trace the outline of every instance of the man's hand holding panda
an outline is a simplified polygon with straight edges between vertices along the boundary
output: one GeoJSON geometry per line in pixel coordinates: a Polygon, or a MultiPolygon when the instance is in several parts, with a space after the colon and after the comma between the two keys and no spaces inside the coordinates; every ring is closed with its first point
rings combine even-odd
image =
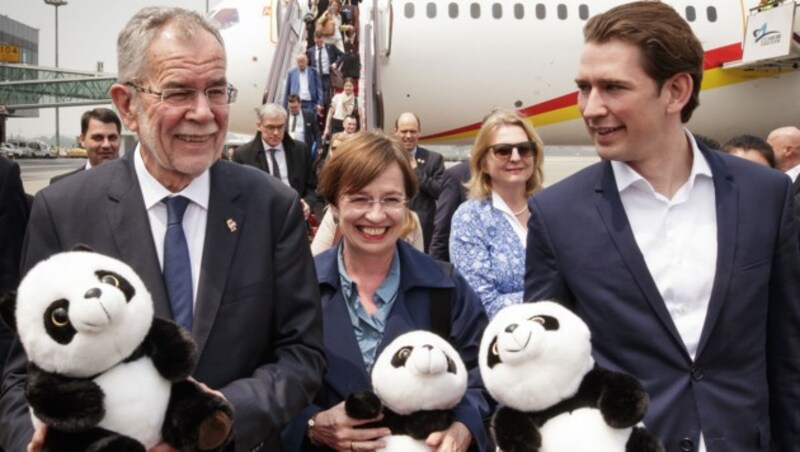
{"type": "Polygon", "coordinates": [[[314,416],[314,425],[310,433],[313,442],[319,445],[323,445],[338,451],[356,450],[367,451],[385,447],[385,442],[380,438],[390,435],[391,431],[387,427],[367,428],[358,428],[365,425],[383,419],[382,415],[367,419],[355,419],[348,416],[345,411],[345,402],[341,402],[329,409],[318,413],[314,416]]]}

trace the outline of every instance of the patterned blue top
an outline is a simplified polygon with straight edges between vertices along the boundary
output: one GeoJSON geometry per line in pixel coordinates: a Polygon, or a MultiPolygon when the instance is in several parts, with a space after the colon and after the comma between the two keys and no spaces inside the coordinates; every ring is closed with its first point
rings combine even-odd
{"type": "Polygon", "coordinates": [[[525,261],[526,255],[525,247],[502,211],[493,206],[491,197],[484,200],[471,199],[459,206],[452,219],[450,242],[449,246],[451,261],[479,296],[490,320],[504,306],[523,302],[525,261]]]}

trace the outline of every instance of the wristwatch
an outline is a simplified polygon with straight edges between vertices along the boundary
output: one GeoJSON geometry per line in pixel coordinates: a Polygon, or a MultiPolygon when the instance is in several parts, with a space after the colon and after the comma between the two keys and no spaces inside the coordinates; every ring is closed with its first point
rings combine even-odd
{"type": "Polygon", "coordinates": [[[307,424],[307,436],[312,445],[318,446],[320,444],[316,442],[316,441],[313,435],[313,428],[314,428],[316,424],[315,419],[319,412],[318,412],[308,419],[307,424]]]}

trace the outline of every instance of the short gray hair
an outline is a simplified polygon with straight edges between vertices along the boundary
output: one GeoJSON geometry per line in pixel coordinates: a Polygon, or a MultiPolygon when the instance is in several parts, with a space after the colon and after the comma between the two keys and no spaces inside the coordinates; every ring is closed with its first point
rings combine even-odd
{"type": "Polygon", "coordinates": [[[268,103],[261,106],[257,113],[258,115],[259,122],[263,120],[266,117],[274,117],[280,115],[284,121],[288,118],[288,114],[286,109],[282,106],[278,104],[274,103],[268,103]]]}
{"type": "Polygon", "coordinates": [[[149,49],[152,42],[163,28],[168,25],[175,25],[180,37],[188,41],[193,39],[199,31],[205,31],[213,35],[220,45],[225,56],[225,49],[223,40],[215,22],[196,12],[182,8],[170,7],[145,7],[133,16],[119,35],[117,43],[118,65],[118,82],[124,83],[142,80],[147,77],[149,49]]]}

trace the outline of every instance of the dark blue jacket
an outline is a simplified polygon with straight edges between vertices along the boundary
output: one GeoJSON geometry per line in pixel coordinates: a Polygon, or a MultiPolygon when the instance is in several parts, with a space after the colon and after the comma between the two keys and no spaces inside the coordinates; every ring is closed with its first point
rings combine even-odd
{"type": "Polygon", "coordinates": [[[640,251],[619,196],[611,164],[604,160],[535,195],[529,203],[532,212],[528,233],[525,300],[555,299],[569,305],[588,325],[592,333],[593,352],[598,363],[609,370],[627,372],[638,378],[650,394],[650,406],[643,423],[664,442],[666,450],[695,450],[702,430],[708,452],[727,451],[796,451],[800,442],[800,259],[790,179],[775,171],[698,145],[712,170],[715,192],[718,254],[712,291],[695,358],[690,356],[640,251]]]}
{"type": "MultiPolygon", "coordinates": [[[[454,410],[456,419],[468,427],[474,439],[472,450],[487,450],[487,437],[483,427],[483,418],[490,416],[490,400],[480,380],[478,364],[479,341],[487,324],[487,318],[479,299],[456,269],[449,277],[434,260],[403,241],[398,241],[397,249],[400,259],[400,287],[398,297],[387,320],[384,336],[377,353],[398,336],[413,330],[431,330],[430,307],[430,289],[447,288],[452,290],[452,301],[450,342],[460,354],[470,372],[467,393],[454,410]]],[[[324,450],[311,445],[306,436],[307,421],[316,412],[327,409],[341,402],[354,391],[372,388],[350,320],[341,289],[337,256],[342,244],[315,257],[323,311],[324,342],[328,366],[321,389],[317,394],[312,405],[300,413],[283,432],[284,450],[324,450]]]]}

